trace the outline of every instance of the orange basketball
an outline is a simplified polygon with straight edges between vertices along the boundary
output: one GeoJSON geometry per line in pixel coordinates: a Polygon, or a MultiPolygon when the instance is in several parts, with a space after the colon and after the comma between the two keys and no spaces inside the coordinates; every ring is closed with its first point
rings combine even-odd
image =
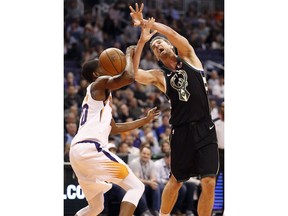
{"type": "Polygon", "coordinates": [[[110,75],[113,76],[117,75],[123,72],[126,66],[126,57],[124,53],[119,49],[115,48],[107,48],[109,49],[105,49],[100,55],[99,58],[100,64],[105,72],[110,75]]]}

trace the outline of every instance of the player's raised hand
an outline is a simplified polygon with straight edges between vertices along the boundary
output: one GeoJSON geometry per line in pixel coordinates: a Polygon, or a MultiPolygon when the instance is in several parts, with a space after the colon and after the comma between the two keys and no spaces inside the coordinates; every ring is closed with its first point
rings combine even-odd
{"type": "Polygon", "coordinates": [[[136,3],[135,6],[135,11],[132,6],[129,6],[130,11],[131,11],[130,15],[132,18],[134,25],[135,26],[137,26],[141,25],[141,21],[143,20],[143,16],[142,12],[144,7],[144,5],[142,2],[140,9],[139,8],[138,3],[136,3]]]}
{"type": "Polygon", "coordinates": [[[153,18],[149,18],[148,21],[148,22],[143,23],[142,28],[141,37],[140,35],[141,40],[145,41],[146,42],[150,40],[153,35],[157,33],[157,30],[154,30],[151,34],[150,31],[152,26],[155,21],[156,20],[152,17],[153,18]]]}

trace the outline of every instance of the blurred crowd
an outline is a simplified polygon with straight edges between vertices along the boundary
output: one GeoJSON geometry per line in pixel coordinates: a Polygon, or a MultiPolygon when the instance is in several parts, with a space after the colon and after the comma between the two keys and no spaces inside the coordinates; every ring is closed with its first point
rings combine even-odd
{"type": "MultiPolygon", "coordinates": [[[[192,0],[179,0],[181,1],[171,0],[132,1],[126,0],[109,1],[77,0],[66,0],[64,7],[64,56],[65,60],[74,60],[83,62],[90,58],[97,57],[106,47],[116,47],[124,51],[128,45],[136,44],[139,36],[140,28],[134,28],[131,24],[129,5],[134,5],[134,2],[145,2],[143,14],[145,18],[154,17],[156,21],[168,25],[188,39],[188,40],[195,49],[218,49],[223,50],[224,46],[224,19],[223,8],[217,9],[217,0],[207,2],[214,3],[206,6],[202,1],[192,0]]],[[[150,54],[146,58],[147,46],[144,51],[145,58],[150,62],[151,58],[150,54]]]]}
{"type": "MultiPolygon", "coordinates": [[[[86,80],[81,79],[80,73],[82,64],[89,59],[98,57],[103,50],[109,47],[115,47],[120,49],[125,53],[127,46],[136,44],[140,34],[140,29],[132,26],[128,6],[133,5],[137,1],[128,1],[122,0],[112,1],[90,0],[64,0],[64,161],[69,163],[69,154],[70,144],[77,131],[81,110],[82,101],[85,96],[88,84],[86,80]]],[[[151,173],[144,177],[151,181],[151,185],[145,185],[154,189],[148,193],[143,195],[138,208],[139,215],[158,215],[152,211],[157,210],[165,181],[164,179],[169,177],[169,173],[164,177],[159,176],[162,165],[169,169],[169,153],[170,149],[169,136],[171,129],[169,122],[170,114],[170,107],[168,98],[152,85],[145,86],[136,82],[114,92],[113,97],[112,114],[115,122],[125,122],[144,117],[149,109],[156,106],[162,111],[159,119],[140,128],[132,131],[109,137],[109,148],[117,154],[137,172],[137,161],[145,160],[149,161],[151,173]],[[159,194],[155,196],[155,188],[159,189],[159,194]],[[160,197],[153,201],[152,197],[160,197]],[[146,196],[150,198],[146,201],[146,196]]],[[[223,8],[211,7],[205,7],[195,0],[178,1],[174,0],[142,1],[145,5],[143,14],[146,18],[153,17],[158,21],[168,25],[187,38],[196,51],[207,50],[220,50],[222,54],[219,59],[224,59],[223,53],[224,45],[224,19],[223,8]]],[[[224,60],[213,64],[203,64],[206,68],[212,119],[219,119],[221,115],[221,109],[224,99],[224,60]]],[[[186,215],[196,215],[194,207],[189,207],[185,204],[194,199],[197,200],[197,194],[200,188],[199,179],[191,179],[191,184],[185,184],[179,201],[174,210],[175,214],[187,211],[186,215]],[[187,194],[188,187],[190,191],[193,186],[193,193],[187,194]]],[[[157,68],[158,64],[147,46],[145,46],[140,64],[140,68],[146,69],[157,68]]]]}

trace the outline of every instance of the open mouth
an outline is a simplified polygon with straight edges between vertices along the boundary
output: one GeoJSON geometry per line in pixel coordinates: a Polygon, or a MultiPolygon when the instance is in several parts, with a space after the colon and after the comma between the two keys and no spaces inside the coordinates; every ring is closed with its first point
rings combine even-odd
{"type": "Polygon", "coordinates": [[[164,50],[164,48],[159,48],[159,54],[162,54],[164,50]]]}

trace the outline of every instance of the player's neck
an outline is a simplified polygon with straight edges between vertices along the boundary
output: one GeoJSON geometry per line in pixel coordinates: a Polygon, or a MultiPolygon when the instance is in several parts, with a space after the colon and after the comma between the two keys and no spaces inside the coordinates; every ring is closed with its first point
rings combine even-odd
{"type": "Polygon", "coordinates": [[[178,62],[176,56],[171,57],[164,60],[166,61],[163,61],[163,63],[165,66],[165,67],[169,68],[169,69],[174,71],[176,68],[176,66],[178,62]]]}

